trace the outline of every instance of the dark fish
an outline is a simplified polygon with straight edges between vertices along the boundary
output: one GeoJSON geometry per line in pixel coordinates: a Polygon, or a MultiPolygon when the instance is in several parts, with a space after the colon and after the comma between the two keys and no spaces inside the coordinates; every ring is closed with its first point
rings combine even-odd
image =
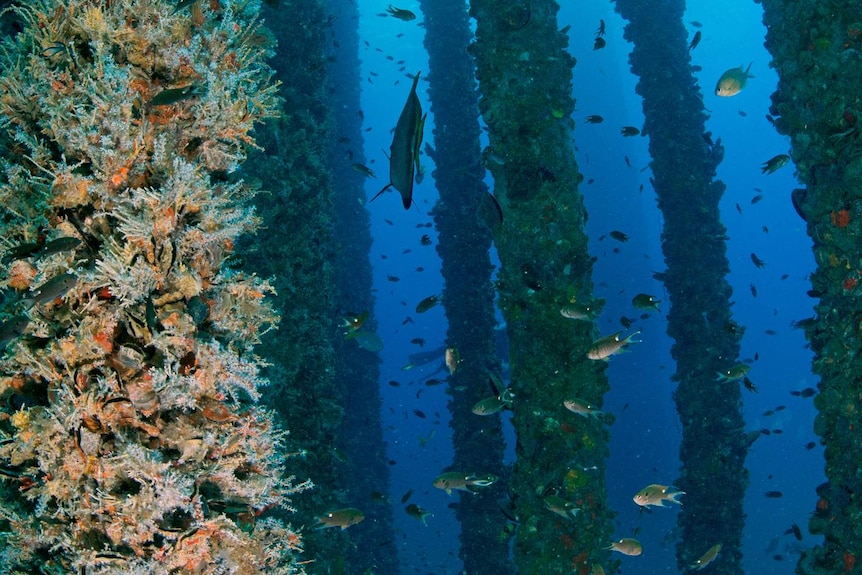
{"type": "Polygon", "coordinates": [[[622,136],[627,137],[631,137],[636,136],[640,134],[640,129],[632,126],[626,126],[621,128],[621,132],[622,136]]]}
{"type": "Polygon", "coordinates": [[[416,19],[416,15],[412,11],[395,7],[390,4],[386,10],[386,13],[390,16],[403,21],[411,21],[416,19]]]}
{"type": "Polygon", "coordinates": [[[758,294],[756,286],[752,283],[751,285],[750,283],[750,289],[752,296],[756,298],[758,294]]]}
{"type": "Polygon", "coordinates": [[[815,443],[817,442],[809,442],[804,445],[804,446],[806,450],[810,450],[815,448],[817,444],[815,443]]]}
{"type": "Polygon", "coordinates": [[[0,324],[0,348],[5,347],[7,343],[22,335],[29,324],[30,320],[27,316],[23,315],[11,318],[5,321],[0,324]]]}
{"type": "Polygon", "coordinates": [[[760,268],[761,268],[765,267],[766,263],[766,262],[760,259],[755,253],[751,253],[750,256],[751,260],[755,266],[755,267],[760,268]]]}
{"type": "Polygon", "coordinates": [[[400,281],[400,277],[392,275],[388,275],[387,278],[387,280],[394,283],[400,281]]]}
{"type": "Polygon", "coordinates": [[[425,234],[420,238],[420,244],[424,246],[432,245],[432,241],[429,235],[425,234]]]}
{"type": "Polygon", "coordinates": [[[390,187],[394,187],[401,195],[405,209],[409,209],[412,203],[414,176],[419,167],[419,152],[423,136],[425,118],[416,90],[421,71],[414,76],[412,87],[395,127],[393,138],[390,148],[390,182],[370,200],[373,201],[390,187]]]}
{"type": "Polygon", "coordinates": [[[606,27],[604,19],[600,19],[600,23],[598,28],[595,33],[597,37],[600,37],[605,35],[606,27]]]}
{"type": "Polygon", "coordinates": [[[417,345],[423,348],[426,342],[425,339],[421,338],[414,338],[409,342],[412,344],[417,345]]]}
{"type": "Polygon", "coordinates": [[[779,491],[767,491],[763,494],[768,498],[781,498],[783,495],[783,493],[779,491]]]}
{"type": "Polygon", "coordinates": [[[31,292],[31,297],[22,300],[28,308],[62,297],[72,288],[77,284],[78,279],[76,275],[68,273],[64,273],[54,277],[35,288],[31,292]]]}
{"type": "Polygon", "coordinates": [[[157,106],[170,105],[198,95],[198,85],[191,84],[183,87],[165,89],[160,92],[149,101],[150,106],[157,106]]]}
{"type": "Polygon", "coordinates": [[[414,491],[413,489],[409,489],[401,498],[401,504],[405,503],[409,500],[412,495],[414,491]]]}
{"type": "Polygon", "coordinates": [[[625,233],[616,230],[612,230],[609,234],[611,238],[623,243],[627,242],[629,238],[625,233]]]}
{"type": "Polygon", "coordinates": [[[72,250],[76,248],[81,244],[81,240],[72,236],[57,238],[45,244],[45,245],[36,257],[38,258],[47,257],[54,254],[72,250]]]}
{"type": "Polygon", "coordinates": [[[753,382],[746,376],[744,376],[743,381],[743,386],[749,391],[753,393],[757,393],[757,389],[753,382]]]}
{"type": "Polygon", "coordinates": [[[363,164],[359,163],[351,163],[351,168],[358,173],[359,173],[366,177],[376,178],[376,176],[372,169],[363,164]]]}
{"type": "Polygon", "coordinates": [[[763,199],[763,195],[762,194],[758,194],[754,196],[753,196],[751,200],[751,204],[753,205],[759,202],[763,199]]]}
{"type": "Polygon", "coordinates": [[[6,264],[12,261],[29,257],[39,251],[42,246],[38,243],[32,242],[28,242],[17,245],[6,252],[0,261],[4,264],[6,264]]]}
{"type": "Polygon", "coordinates": [[[437,305],[441,301],[442,297],[439,295],[434,295],[427,297],[421,301],[417,305],[415,309],[416,313],[423,313],[427,311],[437,305]]]}
{"type": "Polygon", "coordinates": [[[696,48],[700,42],[702,37],[702,33],[701,30],[697,30],[694,35],[688,47],[690,51],[696,48]]]}
{"type": "Polygon", "coordinates": [[[790,392],[792,395],[803,398],[810,398],[816,394],[816,389],[812,388],[813,387],[809,387],[801,390],[796,391],[796,390],[790,392]]]}
{"type": "Polygon", "coordinates": [[[602,49],[606,46],[606,42],[604,38],[600,37],[596,37],[594,41],[593,51],[594,50],[598,50],[602,49]]]}
{"type": "Polygon", "coordinates": [[[605,120],[602,116],[598,115],[590,115],[585,118],[586,123],[591,124],[597,124],[601,123],[605,120]]]}
{"type": "Polygon", "coordinates": [[[424,419],[426,418],[426,414],[422,411],[417,409],[414,409],[413,412],[414,415],[422,419],[424,419]]]}

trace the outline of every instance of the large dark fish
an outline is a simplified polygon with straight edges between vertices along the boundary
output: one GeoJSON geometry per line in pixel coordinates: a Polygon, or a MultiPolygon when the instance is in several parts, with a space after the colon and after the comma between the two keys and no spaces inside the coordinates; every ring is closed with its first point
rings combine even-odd
{"type": "Polygon", "coordinates": [[[414,175],[419,165],[419,152],[423,135],[425,117],[422,112],[421,104],[415,92],[421,72],[415,75],[410,93],[396,125],[390,151],[390,182],[372,198],[371,202],[392,186],[401,193],[404,209],[409,209],[412,203],[414,175]]]}

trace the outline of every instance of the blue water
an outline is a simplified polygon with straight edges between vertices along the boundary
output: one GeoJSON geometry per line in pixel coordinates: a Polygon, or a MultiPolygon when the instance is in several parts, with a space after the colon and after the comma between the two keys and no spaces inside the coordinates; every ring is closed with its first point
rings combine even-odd
{"type": "MultiPolygon", "coordinates": [[[[814,488],[823,481],[822,448],[806,449],[805,444],[816,440],[812,430],[815,411],[810,400],[792,396],[789,391],[817,386],[802,331],[791,329],[791,322],[812,315],[812,300],[805,295],[813,262],[804,225],[791,206],[790,191],[797,186],[791,165],[770,176],[760,174],[759,164],[789,149],[788,139],[775,133],[765,118],[777,79],[763,44],[760,6],[747,1],[690,2],[685,23],[702,22],[703,39],[692,55],[710,118],[707,127],[727,151],[717,176],[728,185],[720,208],[728,233],[734,320],[746,326],[740,358],[753,360],[750,376],[759,393],[744,393],[744,415],[749,429],[782,430],[757,439],[747,459],[751,482],[745,505],[747,520],[744,545],[746,571],[763,575],[793,574],[800,547],[819,543],[805,530],[816,499],[814,488]],[[723,99],[713,95],[715,82],[724,70],[751,62],[754,77],[739,96],[723,99]],[[801,544],[785,532],[795,522],[805,535],[801,544]],[[757,270],[749,258],[752,251],[768,264],[757,270]],[[753,205],[754,188],[762,189],[763,200],[753,205]],[[782,491],[782,498],[765,498],[764,491],[782,491]],[[786,409],[764,416],[782,404],[786,409]]],[[[381,387],[384,398],[383,421],[392,473],[391,487],[402,573],[460,573],[457,545],[459,527],[447,505],[458,500],[430,486],[432,481],[452,460],[445,386],[427,387],[420,383],[440,366],[436,363],[402,372],[410,354],[439,347],[445,342],[446,323],[441,305],[420,316],[413,309],[422,298],[442,292],[440,264],[434,247],[419,244],[424,233],[437,243],[430,212],[437,198],[430,159],[425,156],[426,178],[414,191],[417,208],[405,212],[396,193],[387,193],[369,205],[374,243],[370,257],[375,270],[376,317],[383,340],[381,387]],[[398,500],[407,490],[415,489],[411,501],[433,512],[426,527],[404,514],[398,500]],[[423,349],[409,342],[416,337],[427,341],[423,349]]],[[[565,2],[559,16],[560,27],[570,25],[571,51],[579,62],[574,71],[574,95],[577,101],[575,140],[580,171],[595,183],[580,185],[588,211],[592,253],[598,258],[594,274],[597,295],[608,301],[598,325],[602,333],[618,329],[620,315],[631,315],[631,297],[642,291],[668,301],[662,286],[651,274],[664,268],[659,239],[662,222],[651,187],[646,137],[622,138],[619,127],[642,124],[641,106],[627,62],[630,47],[622,38],[623,23],[609,3],[565,2]],[[607,48],[593,52],[593,35],[601,18],[606,22],[607,48]],[[625,245],[603,236],[613,229],[624,231],[631,238],[625,245]],[[590,114],[602,114],[605,123],[590,126],[583,121],[590,114]]],[[[643,556],[623,559],[623,573],[675,574],[675,509],[661,509],[643,516],[630,498],[648,483],[671,483],[679,472],[678,448],[681,429],[671,397],[673,366],[663,313],[654,315],[643,324],[643,342],[610,362],[611,389],[604,407],[615,414],[607,476],[617,535],[628,536],[636,527],[645,549],[643,556]]],[[[381,188],[389,167],[384,153],[410,82],[395,62],[404,59],[407,73],[428,70],[418,1],[397,4],[420,15],[413,23],[380,16],[381,4],[361,2],[360,34],[371,46],[361,45],[366,158],[380,177],[366,181],[369,199],[381,188]]],[[[427,83],[419,82],[419,98],[428,111],[427,83]]],[[[429,115],[424,136],[433,145],[433,117],[429,115]]],[[[507,426],[510,451],[513,437],[507,426]]]]}

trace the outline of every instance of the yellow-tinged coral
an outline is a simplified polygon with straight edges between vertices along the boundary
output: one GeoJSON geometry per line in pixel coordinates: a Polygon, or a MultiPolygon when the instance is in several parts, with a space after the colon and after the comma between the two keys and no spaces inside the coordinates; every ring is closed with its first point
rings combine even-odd
{"type": "Polygon", "coordinates": [[[251,346],[279,320],[264,296],[273,290],[265,281],[222,266],[238,234],[254,231],[258,221],[247,202],[255,190],[227,176],[244,160],[253,124],[276,110],[275,88],[264,60],[268,50],[256,21],[258,4],[255,0],[219,0],[180,10],[173,0],[35,0],[15,9],[24,31],[6,44],[0,70],[0,126],[9,145],[0,199],[7,211],[0,282],[21,292],[18,301],[4,302],[10,340],[0,361],[0,391],[7,407],[0,411],[0,460],[13,487],[4,491],[3,516],[9,527],[0,564],[2,572],[177,573],[298,573],[299,538],[291,529],[260,515],[306,485],[282,478],[281,436],[266,410],[254,405],[263,384],[251,346]],[[40,252],[48,240],[75,238],[48,253],[40,252]]]}

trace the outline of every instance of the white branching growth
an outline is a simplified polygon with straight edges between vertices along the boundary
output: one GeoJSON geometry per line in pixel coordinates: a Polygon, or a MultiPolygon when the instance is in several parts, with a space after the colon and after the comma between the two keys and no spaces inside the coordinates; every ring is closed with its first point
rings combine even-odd
{"type": "Polygon", "coordinates": [[[0,285],[7,292],[0,305],[0,400],[0,570],[4,573],[115,573],[134,574],[297,573],[298,535],[266,514],[271,508],[288,508],[288,496],[309,485],[283,477],[283,445],[269,413],[256,403],[262,381],[253,347],[279,320],[264,297],[273,290],[266,282],[225,266],[237,235],[255,230],[258,222],[247,201],[255,191],[229,176],[244,159],[253,124],[276,111],[275,87],[263,62],[269,42],[256,22],[257,0],[225,0],[191,3],[157,0],[32,0],[11,11],[24,31],[4,44],[0,74],[0,120],[6,152],[0,167],[0,202],[3,206],[0,285]]]}

